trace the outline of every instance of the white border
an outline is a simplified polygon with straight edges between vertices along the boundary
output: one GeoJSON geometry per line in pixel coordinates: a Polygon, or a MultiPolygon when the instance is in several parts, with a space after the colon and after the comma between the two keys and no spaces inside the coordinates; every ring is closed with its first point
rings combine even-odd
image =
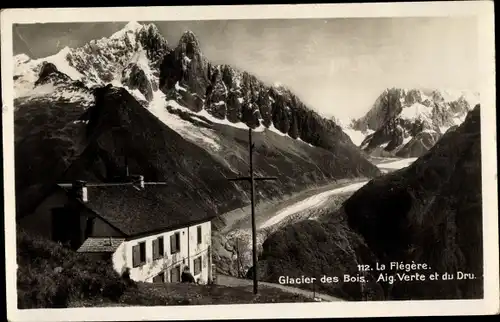
{"type": "Polygon", "coordinates": [[[498,226],[496,141],[494,35],[494,7],[492,1],[449,2],[360,4],[281,5],[167,7],[154,7],[55,9],[8,9],[1,12],[2,98],[3,124],[5,215],[7,311],[9,321],[82,321],[154,320],[215,319],[352,317],[443,315],[470,315],[493,314],[500,312],[498,253],[498,226]],[[443,17],[478,15],[478,34],[479,56],[482,83],[480,89],[481,96],[483,215],[484,269],[485,287],[483,300],[402,301],[394,302],[361,302],[217,305],[178,307],[73,308],[69,309],[49,309],[17,310],[16,273],[16,259],[14,173],[13,100],[12,23],[57,22],[95,22],[114,21],[212,20],[255,19],[279,19],[357,17],[443,17]]]}

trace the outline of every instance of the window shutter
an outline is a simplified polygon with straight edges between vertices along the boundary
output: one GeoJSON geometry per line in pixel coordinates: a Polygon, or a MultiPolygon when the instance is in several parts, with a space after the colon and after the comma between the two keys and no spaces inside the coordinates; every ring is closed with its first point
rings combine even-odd
{"type": "Polygon", "coordinates": [[[176,253],[176,247],[177,249],[176,242],[176,234],[175,234],[170,237],[171,251],[172,254],[176,253]]]}
{"type": "Polygon", "coordinates": [[[171,269],[171,282],[173,283],[180,282],[180,266],[176,266],[171,269]]]}
{"type": "Polygon", "coordinates": [[[202,227],[200,226],[198,226],[197,231],[197,243],[200,244],[202,243],[202,227]]]}
{"type": "Polygon", "coordinates": [[[201,272],[202,268],[202,258],[201,256],[197,258],[193,261],[194,267],[194,275],[197,275],[201,272]]]}
{"type": "Polygon", "coordinates": [[[146,262],[146,242],[142,242],[139,244],[140,248],[140,260],[141,264],[146,262]]]}
{"type": "Polygon", "coordinates": [[[153,283],[164,283],[165,281],[164,274],[165,276],[164,272],[162,272],[157,275],[158,276],[153,277],[153,283]]]}
{"type": "Polygon", "coordinates": [[[160,258],[164,257],[165,256],[164,253],[164,239],[163,237],[159,237],[158,240],[158,253],[160,258]]]}
{"type": "Polygon", "coordinates": [[[139,266],[140,260],[140,249],[139,245],[136,245],[132,247],[133,266],[134,267],[135,267],[139,266]]]}
{"type": "Polygon", "coordinates": [[[158,259],[159,257],[159,240],[157,239],[155,240],[153,240],[152,244],[153,256],[153,260],[158,259]]]}

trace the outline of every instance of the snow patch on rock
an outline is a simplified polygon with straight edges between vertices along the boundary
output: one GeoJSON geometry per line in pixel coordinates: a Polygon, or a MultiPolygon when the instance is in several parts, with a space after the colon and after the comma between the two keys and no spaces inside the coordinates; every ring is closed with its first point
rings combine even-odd
{"type": "Polygon", "coordinates": [[[212,130],[197,126],[175,114],[171,113],[167,110],[167,105],[186,111],[190,111],[174,101],[166,101],[165,96],[161,91],[158,91],[153,93],[153,99],[148,106],[148,110],[166,125],[181,135],[188,140],[196,144],[200,144],[210,149],[218,150],[221,148],[217,141],[217,135],[212,130]]]}
{"type": "Polygon", "coordinates": [[[406,107],[404,107],[400,115],[401,118],[404,119],[411,121],[414,121],[418,119],[423,120],[429,121],[432,116],[432,112],[433,108],[424,105],[419,103],[415,103],[410,106],[406,107]]]}

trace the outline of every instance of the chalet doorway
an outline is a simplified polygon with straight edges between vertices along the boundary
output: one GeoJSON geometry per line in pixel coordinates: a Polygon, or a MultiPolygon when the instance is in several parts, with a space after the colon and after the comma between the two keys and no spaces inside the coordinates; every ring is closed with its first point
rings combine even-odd
{"type": "Polygon", "coordinates": [[[172,268],[171,267],[170,274],[170,282],[173,283],[177,283],[181,281],[181,267],[182,266],[178,265],[172,268]]]}
{"type": "Polygon", "coordinates": [[[157,275],[158,276],[153,277],[153,283],[165,283],[165,273],[163,270],[162,272],[157,275]]]}

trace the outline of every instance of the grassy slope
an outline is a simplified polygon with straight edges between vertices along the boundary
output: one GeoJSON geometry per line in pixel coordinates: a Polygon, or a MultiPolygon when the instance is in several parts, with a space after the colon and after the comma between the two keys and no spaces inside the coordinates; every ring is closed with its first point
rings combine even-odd
{"type": "Polygon", "coordinates": [[[17,233],[17,259],[18,269],[17,273],[18,303],[18,308],[48,308],[67,307],[71,301],[94,298],[98,300],[117,301],[128,287],[113,270],[110,266],[100,262],[94,262],[82,255],[71,251],[59,244],[49,241],[18,228],[17,233]],[[54,270],[59,266],[63,271],[58,273],[54,270]]]}
{"type": "Polygon", "coordinates": [[[311,300],[306,297],[285,292],[272,288],[262,288],[259,295],[254,296],[251,287],[228,287],[213,285],[161,284],[138,283],[133,285],[126,284],[111,267],[110,263],[91,260],[84,255],[73,252],[60,245],[31,234],[19,229],[17,235],[17,245],[18,249],[17,262],[19,267],[17,272],[18,308],[55,308],[93,306],[124,306],[135,305],[142,306],[165,305],[258,303],[287,302],[306,302],[311,300]],[[62,267],[62,272],[56,273],[56,267],[62,267]]]}
{"type": "Polygon", "coordinates": [[[178,283],[154,284],[153,283],[137,283],[137,288],[128,288],[121,297],[116,301],[101,298],[95,299],[82,299],[71,301],[68,307],[101,307],[124,306],[154,306],[177,305],[206,305],[229,304],[274,303],[312,302],[311,298],[297,294],[289,293],[275,288],[267,287],[260,287],[258,296],[253,294],[253,286],[241,286],[231,287],[216,285],[201,285],[178,283]]]}
{"type": "Polygon", "coordinates": [[[180,283],[170,284],[159,284],[139,283],[139,293],[133,292],[126,293],[123,298],[124,302],[136,305],[154,305],[149,301],[149,297],[159,305],[166,303],[170,305],[183,305],[187,304],[194,305],[221,304],[238,304],[263,303],[311,302],[313,300],[308,297],[283,291],[276,288],[268,287],[260,287],[258,296],[253,294],[253,286],[240,286],[232,287],[216,285],[192,285],[180,283]]]}

